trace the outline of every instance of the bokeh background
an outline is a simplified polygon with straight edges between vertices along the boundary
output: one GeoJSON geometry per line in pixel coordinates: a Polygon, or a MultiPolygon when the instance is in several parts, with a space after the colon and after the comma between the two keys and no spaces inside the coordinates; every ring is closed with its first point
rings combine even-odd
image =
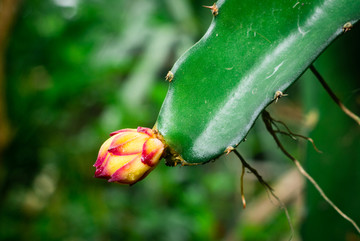
{"type": "MultiPolygon", "coordinates": [[[[241,163],[231,154],[203,166],[168,168],[162,163],[144,180],[131,187],[116,184],[93,178],[95,162],[99,148],[110,132],[123,128],[152,127],[167,91],[167,84],[164,77],[178,57],[204,34],[213,16],[202,6],[214,3],[207,0],[138,0],[134,1],[116,0],[0,0],[0,240],[64,240],[68,241],[109,240],[289,240],[290,229],[284,214],[275,201],[271,199],[250,172],[245,175],[244,184],[248,207],[243,211],[240,192],[241,163]]],[[[281,138],[285,145],[305,166],[335,203],[360,224],[360,128],[334,104],[311,73],[307,71],[288,91],[289,96],[268,108],[274,117],[287,123],[293,131],[312,137],[323,152],[318,155],[306,141],[294,141],[286,137],[281,138]]],[[[353,227],[339,216],[297,172],[291,162],[283,156],[259,120],[245,142],[240,145],[239,150],[273,187],[280,198],[286,203],[295,229],[294,240],[360,240],[353,227]]],[[[358,25],[353,30],[345,34],[321,55],[315,65],[341,99],[356,113],[360,113],[360,33],[358,25]]]]}

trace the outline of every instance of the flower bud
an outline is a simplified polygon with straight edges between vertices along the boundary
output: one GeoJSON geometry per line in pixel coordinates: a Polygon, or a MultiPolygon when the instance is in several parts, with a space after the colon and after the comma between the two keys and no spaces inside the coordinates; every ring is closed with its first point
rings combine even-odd
{"type": "Polygon", "coordinates": [[[96,168],[95,177],[108,179],[109,182],[117,182],[123,184],[133,184],[141,180],[149,174],[149,172],[153,170],[159,162],[164,150],[164,145],[156,136],[152,129],[139,127],[136,129],[125,129],[119,130],[110,134],[110,138],[104,142],[99,151],[98,157],[94,165],[96,168]]]}

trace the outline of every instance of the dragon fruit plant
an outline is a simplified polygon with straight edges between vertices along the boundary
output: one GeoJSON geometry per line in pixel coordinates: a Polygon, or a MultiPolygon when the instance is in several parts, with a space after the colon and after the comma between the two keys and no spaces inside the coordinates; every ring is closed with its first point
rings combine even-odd
{"type": "Polygon", "coordinates": [[[360,1],[346,0],[339,1],[329,0],[316,0],[303,2],[283,0],[268,1],[234,0],[220,0],[209,7],[213,15],[213,20],[205,35],[176,62],[165,78],[169,81],[169,88],[158,117],[157,121],[152,129],[138,127],[137,131],[129,129],[117,131],[102,146],[95,164],[97,177],[105,178],[112,182],[127,184],[133,184],[142,179],[164,158],[167,165],[194,165],[206,163],[233,149],[242,142],[258,117],[269,104],[281,97],[283,92],[303,73],[334,39],[351,29],[360,17],[360,1]]]}
{"type": "MultiPolygon", "coordinates": [[[[219,0],[211,6],[204,6],[211,10],[213,21],[204,36],[192,47],[178,59],[166,76],[169,88],[157,120],[152,129],[141,127],[116,131],[101,147],[95,165],[95,177],[104,178],[111,182],[131,185],[145,178],[164,157],[168,166],[183,165],[195,165],[207,163],[225,153],[234,151],[242,163],[242,180],[246,166],[282,205],[271,187],[262,178],[255,169],[250,166],[235,149],[245,138],[257,119],[261,114],[266,127],[283,153],[293,161],[299,170],[314,186],[326,202],[330,205],[360,233],[360,229],[356,223],[339,209],[325,194],[316,182],[293,156],[284,149],[276,134],[276,123],[265,109],[268,105],[282,97],[285,90],[298,79],[306,69],[310,68],[325,89],[344,112],[360,125],[360,118],[345,107],[332,91],[312,64],[315,60],[336,38],[349,31],[360,18],[360,0],[315,0],[302,2],[295,0],[254,1],[249,0],[219,0]]],[[[306,138],[314,144],[310,138],[295,134],[288,129],[286,135],[306,138]]],[[[241,188],[244,208],[246,206],[243,190],[243,181],[241,188]]],[[[286,207],[283,207],[292,227],[286,207]]]]}

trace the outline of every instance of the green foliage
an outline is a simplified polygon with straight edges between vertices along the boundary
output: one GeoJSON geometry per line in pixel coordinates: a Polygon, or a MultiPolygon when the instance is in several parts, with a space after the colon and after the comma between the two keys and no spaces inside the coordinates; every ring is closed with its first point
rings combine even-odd
{"type": "Polygon", "coordinates": [[[287,1],[247,1],[227,0],[218,2],[219,13],[215,18],[204,37],[178,60],[172,69],[174,77],[170,84],[169,90],[158,119],[158,129],[168,144],[173,148],[188,162],[195,163],[206,162],[224,153],[227,147],[238,145],[245,137],[260,113],[266,106],[274,100],[274,96],[277,91],[283,91],[293,83],[331,42],[334,38],[343,32],[343,27],[346,22],[356,22],[360,17],[360,2],[351,0],[345,1],[313,1],[304,3],[287,1]]]}
{"type": "Polygon", "coordinates": [[[237,179],[235,175],[229,175],[230,168],[225,165],[194,169],[170,169],[163,164],[157,168],[157,174],[151,174],[145,182],[141,182],[132,187],[113,185],[93,178],[94,170],[93,166],[100,146],[110,132],[121,128],[153,125],[167,90],[167,84],[164,80],[164,76],[172,63],[199,38],[211,16],[198,3],[195,9],[189,1],[137,1],[69,1],[77,4],[70,6],[61,6],[62,1],[24,1],[10,37],[6,59],[7,105],[13,131],[13,138],[5,153],[1,153],[0,182],[0,240],[210,240],[214,240],[222,234],[217,227],[223,226],[222,221],[229,223],[233,212],[232,205],[223,208],[222,203],[234,200],[234,192],[237,179]],[[140,85],[148,86],[132,97],[127,93],[140,85]],[[205,174],[206,183],[198,183],[195,177],[205,174]],[[209,180],[220,180],[227,188],[220,188],[218,184],[209,180]],[[204,198],[217,200],[205,205],[204,198]],[[217,199],[217,192],[219,188],[223,196],[217,199]],[[198,22],[200,15],[204,16],[204,22],[198,22]],[[132,99],[128,102],[124,95],[132,99]]]}

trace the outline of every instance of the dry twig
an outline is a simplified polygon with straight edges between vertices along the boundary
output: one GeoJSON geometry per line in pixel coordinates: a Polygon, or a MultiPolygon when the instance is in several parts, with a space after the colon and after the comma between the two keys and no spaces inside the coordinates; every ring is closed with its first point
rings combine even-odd
{"type": "Polygon", "coordinates": [[[246,202],[244,192],[244,181],[245,167],[246,166],[242,165],[241,181],[241,196],[243,205],[243,209],[247,208],[246,207],[246,202]]]}
{"type": "MultiPolygon", "coordinates": [[[[291,221],[289,213],[285,205],[280,199],[274,192],[273,188],[267,183],[257,171],[256,169],[249,165],[246,161],[236,149],[233,150],[233,151],[240,160],[242,163],[243,167],[245,167],[251,171],[256,177],[261,184],[263,185],[270,195],[276,199],[279,204],[279,205],[284,211],[290,227],[291,231],[291,235],[289,240],[291,240],[293,236],[294,232],[293,226],[291,221]]],[[[243,191],[242,194],[243,196],[243,191]]]]}
{"type": "Polygon", "coordinates": [[[340,100],[331,89],[325,81],[324,79],[316,69],[312,63],[310,66],[310,69],[322,85],[325,90],[327,91],[330,96],[334,101],[341,109],[344,113],[357,122],[358,125],[360,125],[360,117],[358,116],[347,108],[340,100]]]}
{"type": "Polygon", "coordinates": [[[357,231],[359,233],[360,233],[360,229],[354,220],[352,219],[341,211],[327,196],[322,189],[317,183],[304,169],[297,159],[292,156],[283,146],[277,136],[272,126],[273,119],[272,118],[268,112],[264,110],[262,113],[262,118],[264,122],[267,129],[274,139],[278,146],[285,155],[294,162],[300,173],[306,178],[310,181],[327,203],[345,219],[351,223],[357,231]]]}

